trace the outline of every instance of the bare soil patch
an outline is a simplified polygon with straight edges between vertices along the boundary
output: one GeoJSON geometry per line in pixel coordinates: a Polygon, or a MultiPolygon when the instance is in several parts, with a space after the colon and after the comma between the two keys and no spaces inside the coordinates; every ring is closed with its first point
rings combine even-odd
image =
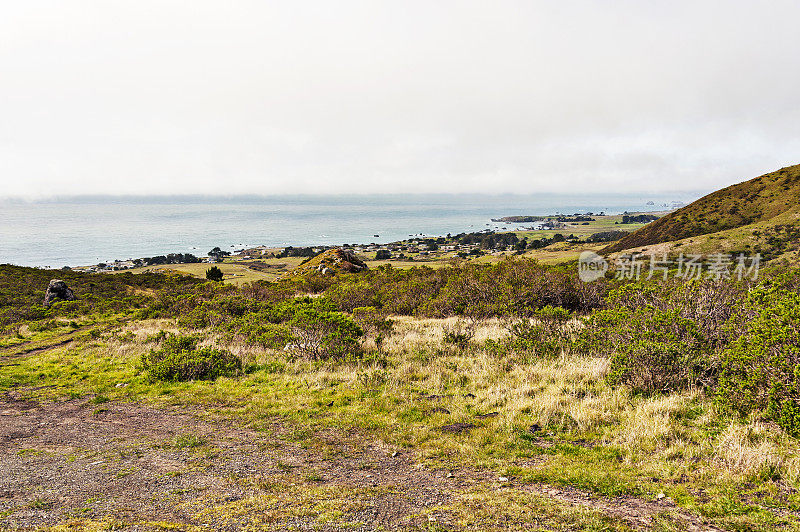
{"type": "MultiPolygon", "coordinates": [[[[223,420],[206,420],[202,411],[183,408],[156,408],[134,404],[108,403],[94,404],[85,398],[47,404],[24,401],[10,392],[0,399],[0,528],[28,530],[89,519],[112,518],[124,529],[141,530],[143,522],[164,522],[222,530],[239,530],[241,522],[196,516],[199,507],[256,496],[270,479],[313,475],[313,485],[353,490],[375,489],[368,504],[351,517],[366,526],[362,530],[417,529],[429,525],[430,510],[453,503],[459,495],[475,487],[510,488],[515,483],[498,483],[497,474],[465,468],[454,471],[433,470],[420,466],[413,454],[352,433],[320,433],[293,441],[297,428],[275,423],[268,432],[253,431],[223,420]]],[[[569,505],[593,508],[626,521],[639,530],[651,528],[654,516],[669,509],[685,517],[689,530],[714,530],[666,502],[649,502],[631,498],[609,500],[590,496],[576,490],[538,486],[520,486],[569,505]]],[[[294,519],[282,525],[303,529],[337,530],[337,524],[320,523],[312,519],[294,519]]],[[[446,511],[435,513],[438,529],[459,529],[446,511]]]]}
{"type": "Polygon", "coordinates": [[[688,532],[725,532],[720,528],[709,524],[683,510],[668,498],[655,501],[648,501],[633,497],[624,497],[608,498],[595,496],[589,493],[570,487],[555,487],[543,485],[527,485],[526,489],[572,505],[592,508],[625,521],[631,526],[638,529],[650,529],[655,523],[655,517],[668,515],[683,524],[688,532]]]}

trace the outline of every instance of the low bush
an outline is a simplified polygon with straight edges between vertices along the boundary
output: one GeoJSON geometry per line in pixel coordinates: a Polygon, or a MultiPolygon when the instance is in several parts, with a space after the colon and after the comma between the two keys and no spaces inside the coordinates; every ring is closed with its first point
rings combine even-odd
{"type": "Polygon", "coordinates": [[[391,335],[394,328],[394,321],[388,318],[384,312],[374,307],[357,307],[352,310],[352,317],[365,334],[373,339],[377,348],[380,349],[384,339],[391,335]]]}
{"type": "Polygon", "coordinates": [[[152,382],[161,381],[213,380],[220,376],[231,376],[241,371],[241,360],[226,350],[221,350],[208,347],[197,348],[198,338],[191,336],[170,335],[164,338],[159,349],[151,351],[142,357],[142,367],[146,371],[147,379],[152,382]]]}
{"type": "Polygon", "coordinates": [[[349,356],[357,356],[361,354],[360,340],[364,332],[353,319],[339,312],[323,311],[311,308],[305,308],[295,313],[293,317],[286,323],[291,332],[290,341],[291,350],[301,353],[305,357],[315,360],[334,359],[343,359],[349,356]]]}
{"type": "Polygon", "coordinates": [[[475,335],[476,329],[474,322],[462,319],[458,319],[452,324],[445,324],[443,327],[443,340],[445,344],[453,345],[460,349],[464,349],[469,346],[475,335]]]}
{"type": "Polygon", "coordinates": [[[688,281],[680,279],[671,279],[661,282],[634,282],[623,284],[607,295],[604,309],[596,311],[587,317],[575,343],[578,350],[603,356],[610,355],[611,361],[610,381],[615,384],[627,384],[640,393],[670,392],[697,386],[713,391],[716,387],[719,376],[719,351],[727,346],[735,332],[729,325],[732,315],[741,304],[747,292],[743,283],[705,279],[688,281]]]}
{"type": "Polygon", "coordinates": [[[351,278],[341,278],[324,293],[342,310],[351,311],[358,307],[373,306],[389,314],[411,315],[440,318],[458,316],[476,319],[509,315],[530,316],[545,306],[562,307],[571,311],[583,313],[602,306],[607,284],[605,280],[590,284],[581,282],[572,269],[542,265],[528,259],[507,259],[495,264],[461,264],[435,269],[424,267],[401,270],[385,265],[351,278]]]}
{"type": "Polygon", "coordinates": [[[731,335],[737,336],[721,353],[721,372],[717,396],[720,403],[744,415],[756,410],[763,410],[766,417],[778,423],[787,433],[800,437],[800,295],[796,291],[774,285],[758,287],[750,292],[743,307],[730,323],[731,335]]]}
{"type": "Polygon", "coordinates": [[[527,351],[538,356],[549,357],[557,356],[571,349],[572,338],[567,323],[570,318],[570,313],[561,307],[546,306],[535,312],[533,318],[523,318],[514,320],[509,323],[508,328],[510,335],[510,348],[527,351]]]}
{"type": "Polygon", "coordinates": [[[682,316],[678,310],[659,310],[652,307],[643,307],[635,310],[622,309],[606,310],[595,314],[587,322],[588,334],[601,344],[609,347],[611,367],[608,380],[614,384],[627,384],[636,392],[649,394],[682,390],[695,385],[701,385],[710,375],[714,375],[716,366],[713,352],[709,351],[695,322],[682,316]]]}

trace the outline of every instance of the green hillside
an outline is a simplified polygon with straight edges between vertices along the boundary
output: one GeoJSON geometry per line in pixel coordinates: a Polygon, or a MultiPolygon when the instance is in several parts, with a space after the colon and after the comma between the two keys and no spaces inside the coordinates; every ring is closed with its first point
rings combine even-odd
{"type": "MultiPolygon", "coordinates": [[[[774,256],[784,251],[784,245],[795,239],[793,229],[797,222],[796,214],[800,211],[800,165],[795,165],[716,191],[692,203],[649,224],[604,249],[608,253],[697,237],[735,230],[735,234],[749,238],[754,243],[768,245],[770,253],[774,256]],[[773,238],[777,234],[789,235],[789,238],[773,238]],[[791,227],[785,227],[787,221],[791,227]]],[[[710,238],[701,238],[705,244],[710,238]]]]}

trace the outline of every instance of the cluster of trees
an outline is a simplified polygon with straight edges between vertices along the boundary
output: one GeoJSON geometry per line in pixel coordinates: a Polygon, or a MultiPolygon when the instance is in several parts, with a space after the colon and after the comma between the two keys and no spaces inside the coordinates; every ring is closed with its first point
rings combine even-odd
{"type": "Polygon", "coordinates": [[[630,233],[624,231],[605,231],[592,234],[587,239],[588,242],[608,242],[617,241],[630,233]]]}
{"type": "Polygon", "coordinates": [[[436,238],[426,238],[419,240],[419,244],[427,246],[428,250],[433,251],[438,250],[440,245],[446,244],[447,240],[443,237],[436,238]]]}
{"type": "Polygon", "coordinates": [[[648,223],[658,219],[658,216],[645,214],[639,215],[630,215],[624,214],[622,220],[622,224],[635,223],[648,223]]]}
{"type": "Polygon", "coordinates": [[[520,241],[519,237],[514,233],[497,233],[490,231],[491,232],[460,233],[453,238],[462,245],[470,245],[477,244],[480,248],[485,250],[498,249],[505,249],[516,244],[520,241]]]}
{"type": "Polygon", "coordinates": [[[148,266],[168,264],[174,264],[197,263],[201,262],[201,259],[190,253],[182,254],[184,253],[171,253],[166,255],[162,255],[137,259],[133,261],[136,266],[148,266]]]}
{"type": "Polygon", "coordinates": [[[288,246],[281,251],[278,255],[277,258],[294,257],[303,257],[310,258],[314,257],[326,248],[300,247],[296,247],[288,246]]]}
{"type": "Polygon", "coordinates": [[[572,217],[557,217],[556,220],[563,223],[568,223],[589,222],[596,220],[590,216],[584,215],[576,215],[572,217]]]}
{"type": "Polygon", "coordinates": [[[222,260],[225,257],[230,255],[230,252],[222,250],[220,247],[215,247],[208,252],[208,256],[218,261],[222,260]]]}
{"type": "Polygon", "coordinates": [[[576,235],[571,234],[567,237],[560,233],[555,233],[551,238],[544,237],[528,242],[526,248],[521,248],[522,250],[526,249],[540,249],[548,246],[552,244],[561,242],[577,240],[576,235]]]}

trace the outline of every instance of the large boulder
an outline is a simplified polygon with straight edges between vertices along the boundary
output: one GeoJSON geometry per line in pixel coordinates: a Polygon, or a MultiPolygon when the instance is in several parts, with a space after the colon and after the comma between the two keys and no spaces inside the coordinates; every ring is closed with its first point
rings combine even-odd
{"type": "Polygon", "coordinates": [[[43,304],[45,307],[49,307],[55,300],[59,300],[72,301],[76,299],[73,292],[63,280],[53,279],[49,283],[45,296],[43,304]]]}

